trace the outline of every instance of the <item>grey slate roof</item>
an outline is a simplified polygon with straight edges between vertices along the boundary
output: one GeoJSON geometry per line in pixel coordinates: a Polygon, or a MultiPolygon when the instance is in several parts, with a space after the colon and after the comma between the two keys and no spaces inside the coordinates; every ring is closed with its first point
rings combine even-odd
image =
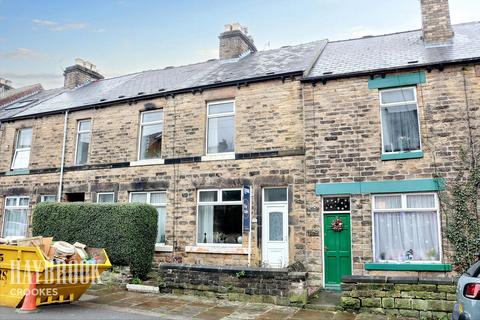
{"type": "MultiPolygon", "coordinates": [[[[64,91],[52,98],[28,108],[10,117],[26,117],[43,113],[61,112],[67,109],[76,108],[158,93],[181,90],[223,83],[239,81],[276,74],[280,75],[296,72],[302,73],[310,67],[326,44],[327,40],[323,40],[299,45],[252,53],[239,59],[223,60],[215,60],[178,67],[147,71],[103,80],[95,81],[72,90],[64,91]]],[[[0,113],[0,119],[4,117],[0,113]]]]}
{"type": "Polygon", "coordinates": [[[63,88],[55,88],[57,89],[44,90],[36,93],[32,95],[29,95],[18,100],[13,103],[8,104],[0,107],[0,119],[5,119],[12,118],[16,115],[47,101],[50,98],[54,97],[63,92],[67,90],[63,88]],[[30,101],[32,102],[20,107],[15,106],[23,102],[27,102],[30,101]]]}
{"type": "Polygon", "coordinates": [[[454,33],[453,44],[449,46],[427,48],[421,38],[422,34],[421,30],[402,32],[393,34],[340,41],[329,42],[326,46],[320,57],[306,78],[328,78],[351,74],[381,70],[393,69],[398,68],[466,60],[480,57],[480,22],[458,24],[453,26],[454,33]]]}

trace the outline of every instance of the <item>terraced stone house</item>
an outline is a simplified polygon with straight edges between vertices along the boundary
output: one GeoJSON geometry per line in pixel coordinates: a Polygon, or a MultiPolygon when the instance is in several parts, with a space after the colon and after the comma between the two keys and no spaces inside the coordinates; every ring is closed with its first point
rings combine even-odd
{"type": "Polygon", "coordinates": [[[312,288],[338,286],[343,275],[408,274],[443,276],[451,271],[451,256],[445,236],[445,216],[440,207],[438,195],[446,181],[454,176],[460,147],[480,138],[480,22],[450,25],[448,1],[422,0],[422,30],[340,41],[323,40],[258,52],[246,29],[238,24],[228,24],[219,37],[219,59],[178,67],[170,67],[106,79],[88,62],[80,60],[65,70],[64,88],[42,91],[1,107],[0,202],[2,209],[2,237],[29,236],[32,207],[41,201],[144,202],[154,205],[159,213],[156,260],[183,264],[285,267],[299,260],[309,272],[307,285],[312,288]]]}

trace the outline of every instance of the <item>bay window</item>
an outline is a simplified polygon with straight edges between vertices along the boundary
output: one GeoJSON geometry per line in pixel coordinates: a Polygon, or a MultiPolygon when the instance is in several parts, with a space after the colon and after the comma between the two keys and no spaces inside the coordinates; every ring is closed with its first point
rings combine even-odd
{"type": "Polygon", "coordinates": [[[28,215],[29,197],[15,196],[10,196],[5,198],[5,205],[2,237],[7,238],[12,238],[25,237],[27,234],[28,219],[28,215]]]}
{"type": "Polygon", "coordinates": [[[158,215],[158,223],[157,236],[156,243],[161,244],[165,244],[165,236],[166,214],[166,203],[167,197],[165,191],[159,192],[130,192],[130,203],[145,203],[149,204],[153,206],[157,209],[158,215]]]}
{"type": "Polygon", "coordinates": [[[440,226],[437,194],[433,193],[412,194],[400,194],[378,195],[373,196],[374,244],[374,251],[375,261],[382,262],[392,261],[393,262],[423,262],[427,261],[439,262],[441,257],[440,254],[440,226]]]}
{"type": "Polygon", "coordinates": [[[16,137],[14,154],[11,169],[15,170],[16,169],[24,169],[28,168],[32,138],[32,128],[24,128],[18,130],[16,137]]]}
{"type": "Polygon", "coordinates": [[[242,189],[216,189],[214,190],[198,190],[198,208],[197,231],[197,244],[242,244],[242,189]]]}
{"type": "Polygon", "coordinates": [[[233,101],[224,101],[222,102],[212,102],[207,105],[207,154],[234,153],[235,122],[235,107],[233,101]]]}
{"type": "Polygon", "coordinates": [[[418,109],[415,87],[406,87],[402,88],[380,90],[380,102],[382,130],[382,153],[393,153],[417,151],[421,151],[421,143],[419,126],[418,109]]]}
{"type": "Polygon", "coordinates": [[[139,146],[138,160],[160,159],[161,157],[162,138],[163,132],[163,111],[161,110],[159,111],[147,111],[141,113],[140,133],[139,146]]]}

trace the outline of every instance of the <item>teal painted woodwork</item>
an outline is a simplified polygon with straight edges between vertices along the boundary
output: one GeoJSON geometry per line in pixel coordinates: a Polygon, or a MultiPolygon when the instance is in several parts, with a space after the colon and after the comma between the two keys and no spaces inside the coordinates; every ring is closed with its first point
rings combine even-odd
{"type": "Polygon", "coordinates": [[[440,179],[425,179],[403,180],[371,181],[346,183],[322,183],[316,184],[316,195],[338,195],[359,194],[382,193],[411,192],[418,192],[439,191],[445,189],[444,180],[439,178],[440,179]]]}
{"type": "Polygon", "coordinates": [[[413,85],[426,82],[426,76],[425,71],[420,71],[412,73],[396,74],[387,75],[384,77],[376,77],[372,79],[369,79],[368,84],[368,89],[377,89],[397,87],[402,86],[413,85]]]}
{"type": "Polygon", "coordinates": [[[448,272],[452,270],[452,266],[449,264],[419,263],[365,263],[364,266],[365,270],[379,270],[402,271],[439,271],[448,272]]]}
{"type": "Polygon", "coordinates": [[[351,275],[352,271],[351,242],[350,219],[350,214],[346,213],[339,214],[324,214],[324,248],[325,270],[325,286],[328,287],[340,285],[342,276],[351,275]],[[339,231],[333,230],[331,224],[335,219],[341,219],[343,222],[343,230],[339,231]]]}
{"type": "Polygon", "coordinates": [[[381,156],[381,160],[385,161],[392,160],[411,159],[419,158],[423,158],[424,154],[423,151],[415,151],[413,152],[402,152],[396,153],[382,154],[381,156]]]}

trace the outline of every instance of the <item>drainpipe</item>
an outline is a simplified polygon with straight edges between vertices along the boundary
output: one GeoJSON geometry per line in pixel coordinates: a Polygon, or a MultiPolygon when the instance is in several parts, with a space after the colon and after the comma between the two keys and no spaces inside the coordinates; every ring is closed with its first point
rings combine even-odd
{"type": "Polygon", "coordinates": [[[65,111],[64,123],[63,142],[61,158],[60,174],[58,190],[57,199],[58,202],[61,202],[62,190],[63,184],[64,166],[65,152],[66,146],[67,126],[68,115],[68,111],[69,110],[65,111]]]}

